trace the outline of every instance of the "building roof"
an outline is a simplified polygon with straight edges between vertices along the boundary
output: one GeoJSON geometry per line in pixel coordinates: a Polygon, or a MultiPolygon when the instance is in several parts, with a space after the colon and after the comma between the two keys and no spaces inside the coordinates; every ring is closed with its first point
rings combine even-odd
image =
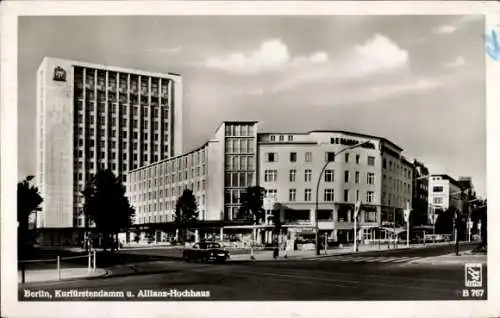
{"type": "Polygon", "coordinates": [[[292,135],[308,135],[312,133],[336,133],[349,135],[358,137],[369,138],[378,139],[378,140],[386,142],[397,149],[401,151],[403,150],[402,148],[397,145],[386,138],[377,136],[360,133],[342,130],[312,130],[305,132],[301,133],[285,132],[266,132],[260,133],[258,134],[267,135],[275,134],[292,135]]]}
{"type": "Polygon", "coordinates": [[[452,177],[446,174],[432,174],[431,177],[441,177],[443,179],[450,181],[450,183],[451,183],[458,187],[461,187],[459,182],[452,177]]]}
{"type": "Polygon", "coordinates": [[[115,72],[120,72],[134,74],[138,74],[147,76],[169,78],[176,78],[176,80],[181,80],[182,76],[176,73],[170,73],[172,72],[164,73],[154,72],[143,70],[128,68],[121,67],[117,66],[112,66],[104,64],[100,64],[92,63],[81,61],[67,59],[54,57],[47,57],[49,56],[43,58],[41,65],[45,63],[46,60],[49,60],[65,62],[72,65],[85,67],[98,69],[110,71],[115,72]]]}

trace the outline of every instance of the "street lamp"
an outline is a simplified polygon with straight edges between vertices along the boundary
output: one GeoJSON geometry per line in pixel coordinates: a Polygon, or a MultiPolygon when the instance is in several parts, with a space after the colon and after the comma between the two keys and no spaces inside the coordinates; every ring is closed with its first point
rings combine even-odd
{"type": "Polygon", "coordinates": [[[319,175],[316,188],[316,202],[315,215],[316,243],[316,255],[320,255],[319,236],[319,224],[318,220],[319,200],[319,187],[322,176],[327,167],[330,162],[335,161],[335,157],[339,154],[345,151],[360,147],[371,142],[367,141],[362,143],[347,147],[342,149],[335,153],[333,153],[333,160],[327,160],[330,158],[328,158],[319,175]]]}

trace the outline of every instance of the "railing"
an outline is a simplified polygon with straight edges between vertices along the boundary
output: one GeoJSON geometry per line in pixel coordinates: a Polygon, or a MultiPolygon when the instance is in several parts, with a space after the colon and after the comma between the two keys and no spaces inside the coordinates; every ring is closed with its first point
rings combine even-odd
{"type": "Polygon", "coordinates": [[[21,283],[26,283],[26,276],[27,264],[33,264],[48,263],[55,262],[57,273],[58,280],[61,280],[62,265],[61,264],[62,261],[83,258],[88,258],[88,266],[87,266],[89,274],[96,271],[96,250],[92,250],[92,251],[85,255],[72,256],[66,257],[62,257],[58,256],[54,259],[46,259],[30,260],[26,260],[18,261],[18,264],[21,265],[21,283]]]}

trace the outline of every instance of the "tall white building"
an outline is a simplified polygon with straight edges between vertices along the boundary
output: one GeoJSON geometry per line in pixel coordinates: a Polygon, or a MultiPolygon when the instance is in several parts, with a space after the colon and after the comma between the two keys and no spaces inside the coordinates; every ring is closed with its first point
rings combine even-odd
{"type": "Polygon", "coordinates": [[[54,58],[45,58],[38,69],[37,78],[37,178],[40,191],[43,198],[42,211],[37,218],[37,227],[48,228],[57,228],[80,227],[86,225],[82,216],[83,200],[81,192],[86,184],[99,168],[107,168],[125,179],[127,171],[182,153],[182,79],[180,75],[171,73],[162,74],[54,58]]]}

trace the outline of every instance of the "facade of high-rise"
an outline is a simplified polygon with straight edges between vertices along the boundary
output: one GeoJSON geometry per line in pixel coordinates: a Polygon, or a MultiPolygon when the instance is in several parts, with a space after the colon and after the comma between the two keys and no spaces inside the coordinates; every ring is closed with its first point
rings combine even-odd
{"type": "Polygon", "coordinates": [[[182,77],[177,74],[162,74],[53,58],[44,58],[38,70],[37,80],[37,175],[40,192],[43,198],[42,211],[37,219],[38,227],[53,228],[84,227],[85,223],[82,215],[83,199],[81,192],[92,176],[100,168],[108,168],[125,180],[127,171],[182,153],[182,77]]]}
{"type": "Polygon", "coordinates": [[[247,187],[256,185],[256,176],[257,122],[224,122],[204,145],[184,154],[160,161],[129,171],[126,184],[129,200],[136,210],[136,224],[141,224],[174,222],[176,201],[186,188],[192,190],[197,199],[198,209],[198,220],[203,221],[230,220],[236,218],[239,206],[239,198],[241,194],[247,187]]]}
{"type": "Polygon", "coordinates": [[[355,201],[360,200],[363,205],[359,218],[361,227],[368,235],[369,229],[380,226],[384,210],[401,212],[407,203],[411,205],[411,186],[412,172],[411,165],[401,155],[402,149],[384,138],[340,131],[313,131],[305,133],[257,133],[257,122],[224,122],[209,141],[199,148],[187,153],[130,171],[127,181],[127,192],[132,204],[136,208],[137,224],[174,222],[175,202],[185,188],[193,190],[198,202],[200,221],[236,221],[242,192],[249,186],[258,185],[266,189],[265,207],[269,221],[274,203],[280,203],[284,210],[284,217],[286,225],[293,225],[314,227],[316,219],[316,187],[320,173],[327,161],[329,162],[319,183],[318,202],[318,224],[320,231],[340,240],[353,240],[353,214],[355,201]],[[363,146],[339,153],[342,149],[366,142],[363,146]]]}

